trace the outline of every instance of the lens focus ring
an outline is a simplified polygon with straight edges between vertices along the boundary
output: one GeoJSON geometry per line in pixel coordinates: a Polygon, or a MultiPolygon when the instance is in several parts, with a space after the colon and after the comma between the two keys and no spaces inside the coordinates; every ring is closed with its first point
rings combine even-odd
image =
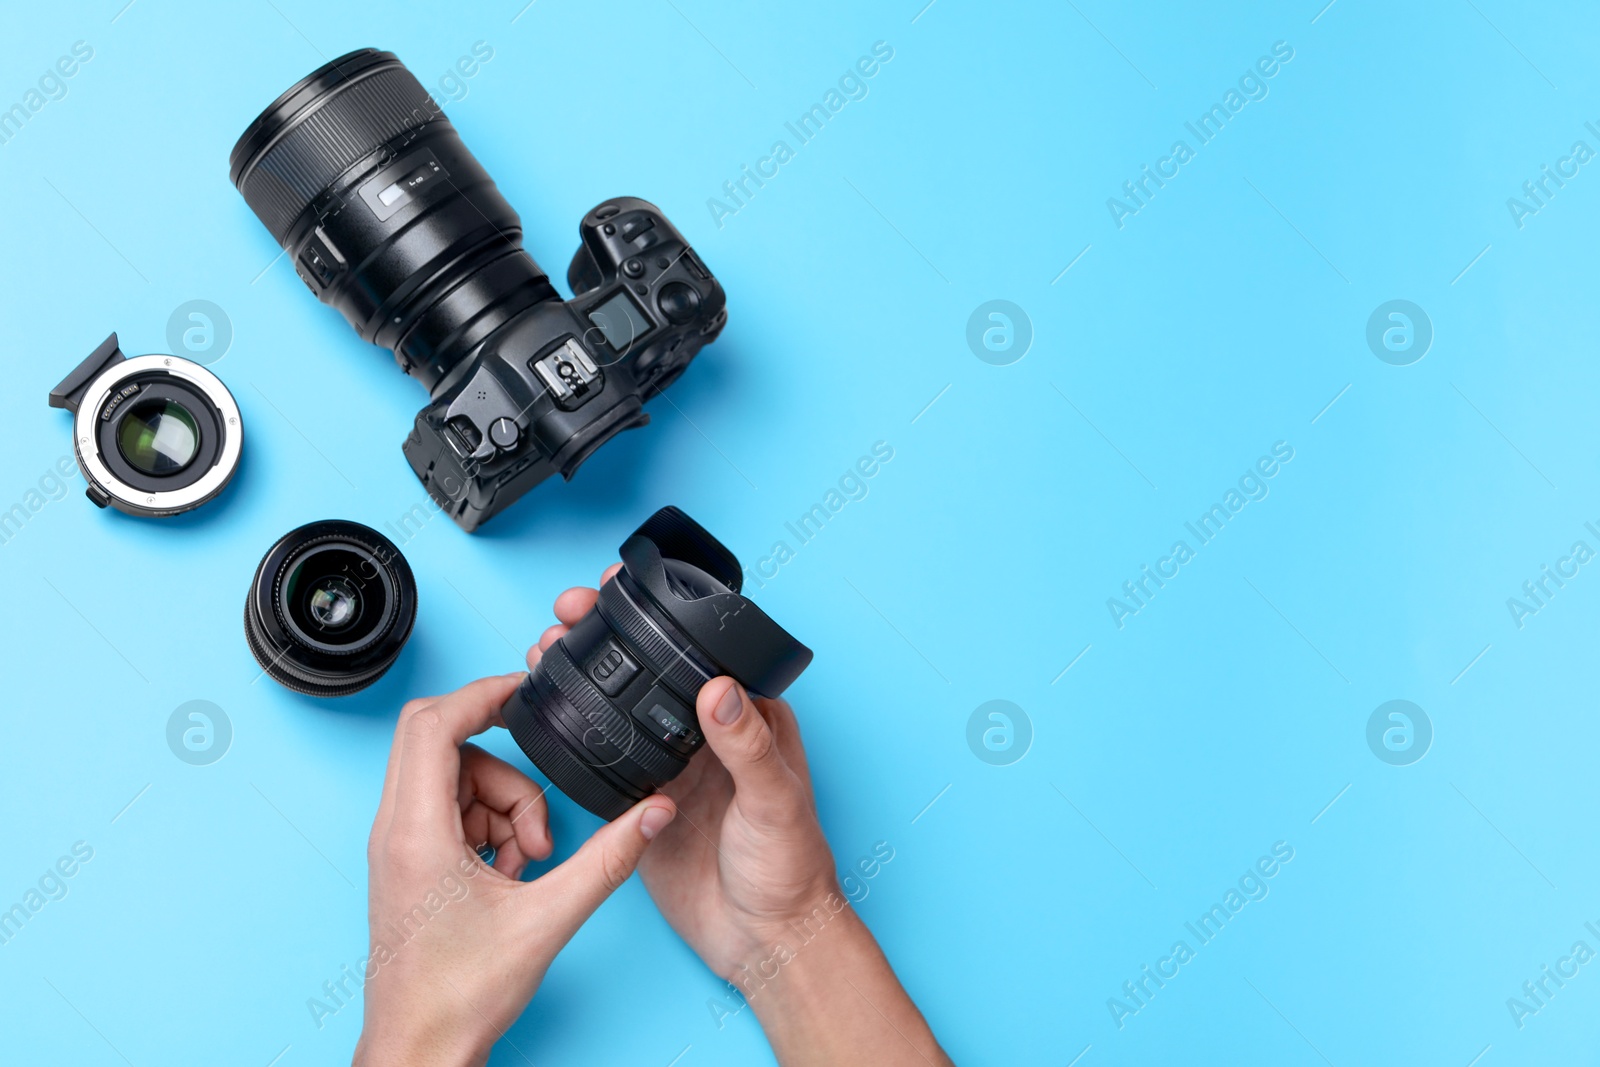
{"type": "MultiPolygon", "coordinates": [[[[340,173],[405,130],[433,121],[447,121],[420,82],[395,59],[369,68],[325,91],[297,115],[284,118],[281,132],[275,131],[267,145],[246,162],[235,181],[248,204],[281,244],[295,220],[340,173]]],[[[337,59],[329,73],[337,73],[337,59]]]]}
{"type": "Polygon", "coordinates": [[[599,693],[573,662],[564,645],[559,641],[544,654],[541,664],[555,684],[590,725],[656,784],[665,783],[680,773],[687,761],[680,759],[642,733],[640,726],[599,693]]]}
{"type": "Polygon", "coordinates": [[[643,655],[648,664],[674,689],[692,702],[702,685],[713,677],[698,666],[655,627],[616,579],[601,586],[597,603],[598,612],[607,624],[643,655]]]}

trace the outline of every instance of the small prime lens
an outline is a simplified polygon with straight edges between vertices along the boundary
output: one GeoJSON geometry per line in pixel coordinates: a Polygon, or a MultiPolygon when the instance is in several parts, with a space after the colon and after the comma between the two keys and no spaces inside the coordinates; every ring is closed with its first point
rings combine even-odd
{"type": "Polygon", "coordinates": [[[621,545],[622,569],[600,589],[596,606],[551,647],[502,710],[502,718],[524,752],[558,789],[594,814],[612,820],[680,774],[704,742],[694,705],[701,685],[719,675],[730,675],[755,694],[776,697],[808,666],[813,654],[740,593],[743,571],[733,554],[681,510],[668,506],[651,517],[621,545]]]}
{"type": "Polygon", "coordinates": [[[393,665],[410,634],[415,618],[418,591],[409,567],[392,541],[368,527],[350,521],[326,520],[302,526],[285,535],[266,553],[253,579],[245,610],[245,631],[252,653],[265,672],[286,687],[313,696],[343,696],[371,685],[393,665]]]}

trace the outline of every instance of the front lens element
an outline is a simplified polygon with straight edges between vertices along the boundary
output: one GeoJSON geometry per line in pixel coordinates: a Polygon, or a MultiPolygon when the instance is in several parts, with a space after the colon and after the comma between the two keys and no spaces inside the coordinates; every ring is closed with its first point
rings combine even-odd
{"type": "Polygon", "coordinates": [[[196,420],[188,410],[173,400],[162,398],[150,398],[137,402],[123,417],[118,428],[117,439],[119,450],[126,461],[140,472],[163,478],[180,472],[192,462],[199,451],[200,437],[196,420]]]}
{"type": "Polygon", "coordinates": [[[375,555],[358,544],[333,542],[312,545],[283,564],[285,578],[281,602],[285,618],[302,639],[338,651],[352,650],[381,627],[389,607],[388,585],[375,555]]]}
{"type": "Polygon", "coordinates": [[[328,630],[340,630],[350,625],[359,617],[361,610],[361,599],[356,587],[346,577],[332,576],[321,582],[311,591],[308,600],[308,608],[312,617],[321,628],[328,630]]]}

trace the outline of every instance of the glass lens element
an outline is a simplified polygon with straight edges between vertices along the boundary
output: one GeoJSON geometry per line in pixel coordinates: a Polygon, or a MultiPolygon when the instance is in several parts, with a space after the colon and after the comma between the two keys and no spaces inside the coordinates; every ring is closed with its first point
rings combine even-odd
{"type": "Polygon", "coordinates": [[[123,417],[117,431],[118,448],[125,460],[141,472],[158,477],[175,474],[192,462],[199,450],[199,431],[195,419],[187,409],[175,401],[164,398],[155,397],[139,401],[123,417]]]}
{"type": "Polygon", "coordinates": [[[361,615],[361,600],[355,585],[346,578],[339,575],[330,575],[315,584],[309,595],[307,607],[311,618],[321,627],[328,630],[338,630],[350,625],[361,615]]]}

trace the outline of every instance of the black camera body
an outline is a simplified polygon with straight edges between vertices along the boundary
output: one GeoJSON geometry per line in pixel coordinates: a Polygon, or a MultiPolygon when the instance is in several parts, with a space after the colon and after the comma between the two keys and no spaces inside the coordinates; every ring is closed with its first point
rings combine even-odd
{"type": "Polygon", "coordinates": [[[318,300],[337,308],[364,339],[392,350],[402,369],[429,389],[432,400],[418,415],[403,452],[432,497],[458,525],[470,532],[556,471],[570,479],[582,462],[615,433],[647,423],[642,404],[677,378],[703,345],[716,338],[727,318],[724,289],[657,207],[632,197],[608,200],[587,214],[580,225],[581,244],[567,272],[574,298],[564,302],[522,244],[521,221],[432,98],[393,54],[365,48],[333,60],[289,88],[246,129],[230,156],[230,177],[318,300]]]}
{"type": "Polygon", "coordinates": [[[676,380],[703,345],[716,338],[726,320],[724,290],[678,231],[652,204],[633,198],[617,198],[597,206],[580,223],[581,246],[567,271],[572,300],[548,299],[532,305],[488,336],[431,387],[432,402],[419,413],[403,452],[432,497],[469,531],[555,472],[570,480],[579,465],[615,434],[649,423],[642,404],[676,380]]]}

